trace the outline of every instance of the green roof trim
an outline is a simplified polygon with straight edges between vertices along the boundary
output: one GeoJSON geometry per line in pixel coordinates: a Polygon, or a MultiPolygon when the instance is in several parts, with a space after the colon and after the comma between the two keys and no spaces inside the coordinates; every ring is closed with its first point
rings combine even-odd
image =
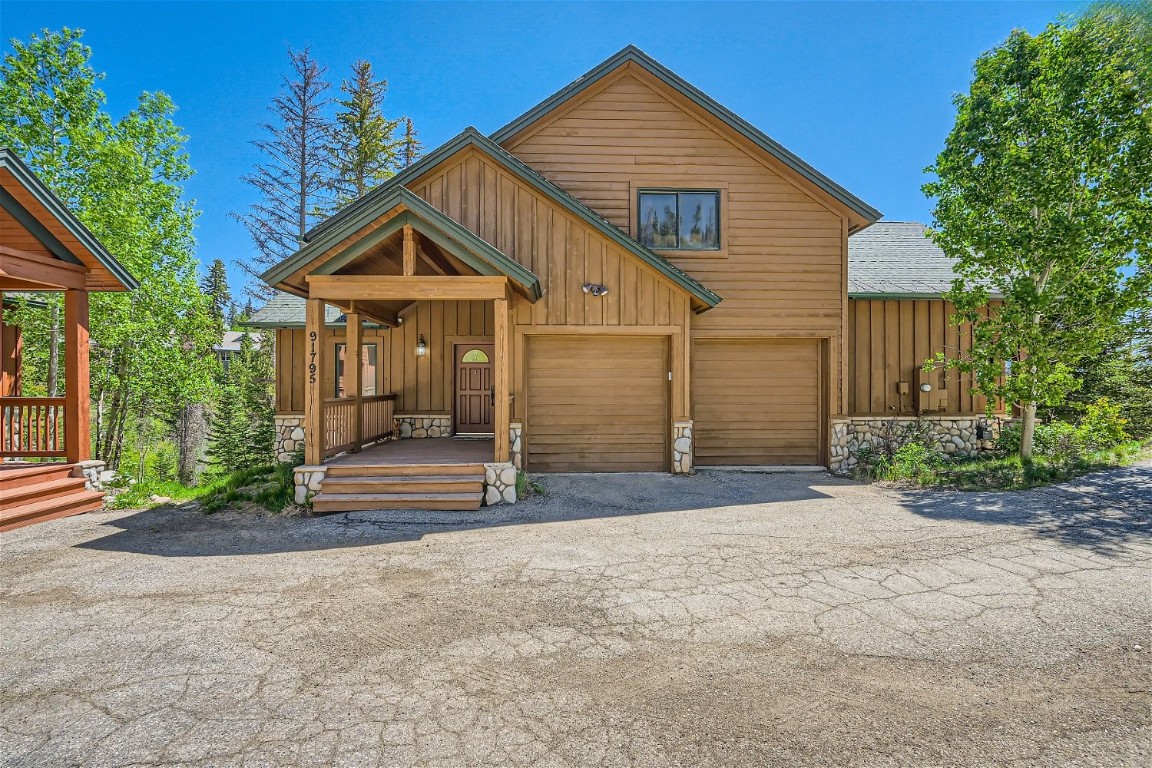
{"type": "Polygon", "coordinates": [[[328,227],[292,256],[261,275],[261,279],[274,286],[321,254],[343,241],[390,209],[402,205],[408,209],[356,242],[350,245],[316,270],[314,274],[332,274],[377,244],[409,224],[438,245],[484,275],[508,277],[525,288],[534,302],[542,296],[539,277],[450,218],[404,187],[390,184],[388,189],[375,191],[337,215],[341,220],[337,226],[328,227]]]}
{"type": "Polygon", "coordinates": [[[562,105],[626,63],[635,63],[740,134],[864,218],[872,222],[881,218],[881,213],[817,170],[751,124],[728,109],[633,45],[629,45],[587,73],[495,132],[490,136],[495,142],[502,143],[550,112],[562,105]]]}
{"type": "MultiPolygon", "coordinates": [[[[381,199],[395,188],[409,183],[466,147],[475,147],[501,164],[504,168],[650,266],[683,289],[708,308],[716,306],[722,298],[657,254],[638,243],[586,205],[563,190],[474,128],[469,127],[359,200],[312,229],[304,238],[309,244],[301,253],[315,242],[330,243],[314,253],[322,252],[333,244],[334,231],[346,232],[357,221],[356,229],[375,218],[371,213],[385,208],[381,199]]],[[[457,224],[462,229],[478,241],[485,242],[468,230],[457,224]]],[[[419,198],[413,195],[432,211],[436,210],[419,198]]],[[[448,216],[439,215],[455,224],[448,216]]],[[[346,235],[335,238],[337,242],[346,235]]]]}
{"type": "MultiPolygon", "coordinates": [[[[36,201],[42,205],[83,245],[90,251],[100,264],[104,266],[128,291],[139,287],[139,283],[104,247],[67,207],[16,154],[6,147],[0,147],[0,168],[6,169],[26,188],[36,201]]],[[[40,238],[41,230],[51,238],[45,242],[56,256],[71,263],[80,263],[76,256],[69,251],[37,222],[38,228],[29,228],[40,238]],[[64,252],[57,253],[57,247],[64,252]]],[[[18,210],[9,209],[18,219],[21,211],[30,216],[28,212],[13,199],[18,210]]],[[[4,207],[8,209],[9,195],[5,194],[3,198],[4,207]]]]}

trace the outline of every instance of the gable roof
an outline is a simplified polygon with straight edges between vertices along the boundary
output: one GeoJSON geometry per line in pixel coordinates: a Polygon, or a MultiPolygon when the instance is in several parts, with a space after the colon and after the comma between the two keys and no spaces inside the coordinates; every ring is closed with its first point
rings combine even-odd
{"type": "Polygon", "coordinates": [[[645,70],[779,161],[868,221],[875,222],[882,216],[880,212],[820,172],[761,131],[633,45],[629,45],[584,75],[492,134],[490,138],[501,144],[624,65],[631,63],[645,70]]]}
{"type": "Polygon", "coordinates": [[[927,235],[927,225],[917,222],[880,221],[864,230],[850,235],[848,241],[849,258],[848,291],[850,296],[858,298],[938,298],[949,290],[956,276],[953,269],[955,262],[927,235]]]}
{"type": "MultiPolygon", "coordinates": [[[[706,308],[714,307],[722,300],[719,296],[657,254],[635,241],[590,208],[563,190],[471,126],[461,133],[390,179],[374,190],[315,227],[304,236],[306,242],[327,242],[338,233],[343,233],[336,241],[355,231],[354,223],[365,221],[371,212],[383,210],[382,200],[394,190],[416,179],[448,158],[468,147],[474,147],[493,158],[507,170],[629,252],[681,287],[706,308]]],[[[271,270],[260,277],[267,281],[271,270]]]]}
{"type": "MultiPolygon", "coordinates": [[[[378,240],[393,234],[403,223],[411,223],[424,234],[482,274],[507,276],[522,287],[534,301],[541,296],[540,281],[536,275],[404,187],[391,186],[363,207],[353,204],[356,209],[337,226],[328,228],[310,241],[295,254],[262,274],[261,279],[274,286],[286,279],[313,259],[327,251],[393,208],[401,205],[413,214],[414,219],[402,213],[374,232],[371,237],[378,240]]],[[[339,254],[318,268],[317,274],[329,274],[349,260],[339,254]]]]}
{"type": "MultiPolygon", "coordinates": [[[[65,230],[89,252],[91,258],[106,269],[124,290],[134,290],[139,286],[138,282],[104,247],[67,207],[14,152],[5,147],[0,147],[0,170],[8,172],[32,197],[40,205],[63,226],[65,230]]],[[[43,224],[35,219],[30,212],[5,190],[0,187],[0,204],[38,238],[58,258],[68,263],[83,264],[82,254],[75,254],[44,228],[43,224]]]]}

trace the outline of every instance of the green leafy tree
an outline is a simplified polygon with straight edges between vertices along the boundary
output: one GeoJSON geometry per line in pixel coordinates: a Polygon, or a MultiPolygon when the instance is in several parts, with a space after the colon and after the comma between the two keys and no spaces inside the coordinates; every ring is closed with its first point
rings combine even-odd
{"type": "Polygon", "coordinates": [[[1051,25],[1035,37],[1017,29],[1006,42],[977,59],[970,91],[956,97],[957,121],[933,167],[937,180],[925,185],[925,193],[936,198],[934,240],[957,261],[957,279],[947,297],[957,306],[957,321],[973,323],[972,351],[945,364],[974,372],[979,390],[994,402],[998,397],[1019,407],[1024,417],[1020,456],[1030,458],[1038,406],[1057,406],[1079,385],[1075,371],[1084,359],[1099,355],[1123,328],[1126,318],[1149,304],[1152,223],[1152,105],[1144,31],[1137,16],[1121,14],[1089,15],[1070,25],[1051,25]],[[984,310],[996,295],[1003,304],[985,316],[984,310]]]}
{"type": "Polygon", "coordinates": [[[333,127],[332,148],[334,207],[338,208],[361,197],[380,183],[392,176],[399,161],[403,140],[394,136],[402,120],[389,120],[383,116],[383,103],[387,87],[386,80],[375,80],[371,63],[360,59],[352,66],[352,78],[342,82],[341,90],[346,96],[336,101],[338,109],[333,127]]]}
{"type": "Polygon", "coordinates": [[[211,391],[214,359],[209,350],[217,337],[207,300],[197,286],[192,229],[197,215],[193,204],[185,199],[183,184],[193,173],[184,150],[185,137],[174,121],[175,105],[164,93],[141,93],[134,109],[116,121],[105,110],[105,97],[95,84],[104,78],[89,66],[91,53],[76,30],[46,31],[27,42],[14,41],[0,68],[0,142],[19,154],[141,284],[131,293],[99,293],[92,296],[90,325],[92,342],[91,364],[96,455],[118,468],[128,426],[155,417],[170,422],[185,404],[204,401],[211,391]]]}
{"type": "Polygon", "coordinates": [[[200,284],[201,290],[210,299],[209,312],[224,329],[230,328],[233,320],[234,312],[233,300],[228,282],[226,267],[222,259],[215,259],[200,284]]]}
{"type": "MultiPolygon", "coordinates": [[[[331,85],[325,78],[328,70],[313,58],[309,48],[299,51],[289,50],[291,74],[284,78],[282,88],[269,107],[273,119],[262,127],[267,138],[253,142],[266,159],[242,179],[255,190],[259,199],[244,213],[233,213],[232,217],[245,226],[257,250],[255,257],[240,264],[251,277],[256,277],[266,269],[282,261],[298,249],[306,232],[322,219],[331,206],[331,121],[327,114],[331,85]]],[[[258,281],[250,290],[265,298],[271,290],[258,281]]]]}

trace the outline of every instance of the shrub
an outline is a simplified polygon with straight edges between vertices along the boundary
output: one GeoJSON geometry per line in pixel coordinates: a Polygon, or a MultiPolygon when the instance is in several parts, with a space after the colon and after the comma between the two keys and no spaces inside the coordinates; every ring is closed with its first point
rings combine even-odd
{"type": "Polygon", "coordinates": [[[910,442],[900,447],[879,469],[878,474],[881,479],[892,481],[908,481],[924,483],[928,482],[936,469],[944,465],[945,459],[938,451],[927,447],[919,442],[910,442]]]}
{"type": "Polygon", "coordinates": [[[858,477],[866,478],[877,477],[889,479],[886,474],[900,456],[902,462],[917,461],[919,457],[934,456],[939,463],[944,460],[939,451],[932,422],[920,419],[905,422],[889,419],[882,423],[879,429],[868,440],[850,449],[849,454],[858,461],[853,473],[858,477]]]}
{"type": "Polygon", "coordinates": [[[1114,403],[1107,397],[1102,397],[1087,406],[1076,429],[1078,441],[1088,450],[1097,451],[1106,450],[1127,441],[1129,437],[1125,428],[1129,420],[1122,417],[1120,404],[1114,403]]]}
{"type": "Polygon", "coordinates": [[[1077,428],[1067,422],[1055,421],[1047,424],[1038,424],[1035,431],[1034,440],[1034,453],[1045,456],[1056,458],[1061,457],[1074,458],[1082,453],[1083,446],[1080,440],[1077,428]]]}

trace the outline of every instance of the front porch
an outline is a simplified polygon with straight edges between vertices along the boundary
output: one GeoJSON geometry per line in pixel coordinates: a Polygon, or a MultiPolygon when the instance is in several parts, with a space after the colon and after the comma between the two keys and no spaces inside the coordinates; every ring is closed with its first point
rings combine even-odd
{"type": "Polygon", "coordinates": [[[357,452],[340,454],[322,464],[302,465],[295,470],[296,502],[301,503],[311,500],[314,511],[321,513],[384,509],[477,510],[481,505],[515,501],[517,472],[511,464],[492,461],[496,441],[490,438],[443,437],[386,441],[357,452]]]}

